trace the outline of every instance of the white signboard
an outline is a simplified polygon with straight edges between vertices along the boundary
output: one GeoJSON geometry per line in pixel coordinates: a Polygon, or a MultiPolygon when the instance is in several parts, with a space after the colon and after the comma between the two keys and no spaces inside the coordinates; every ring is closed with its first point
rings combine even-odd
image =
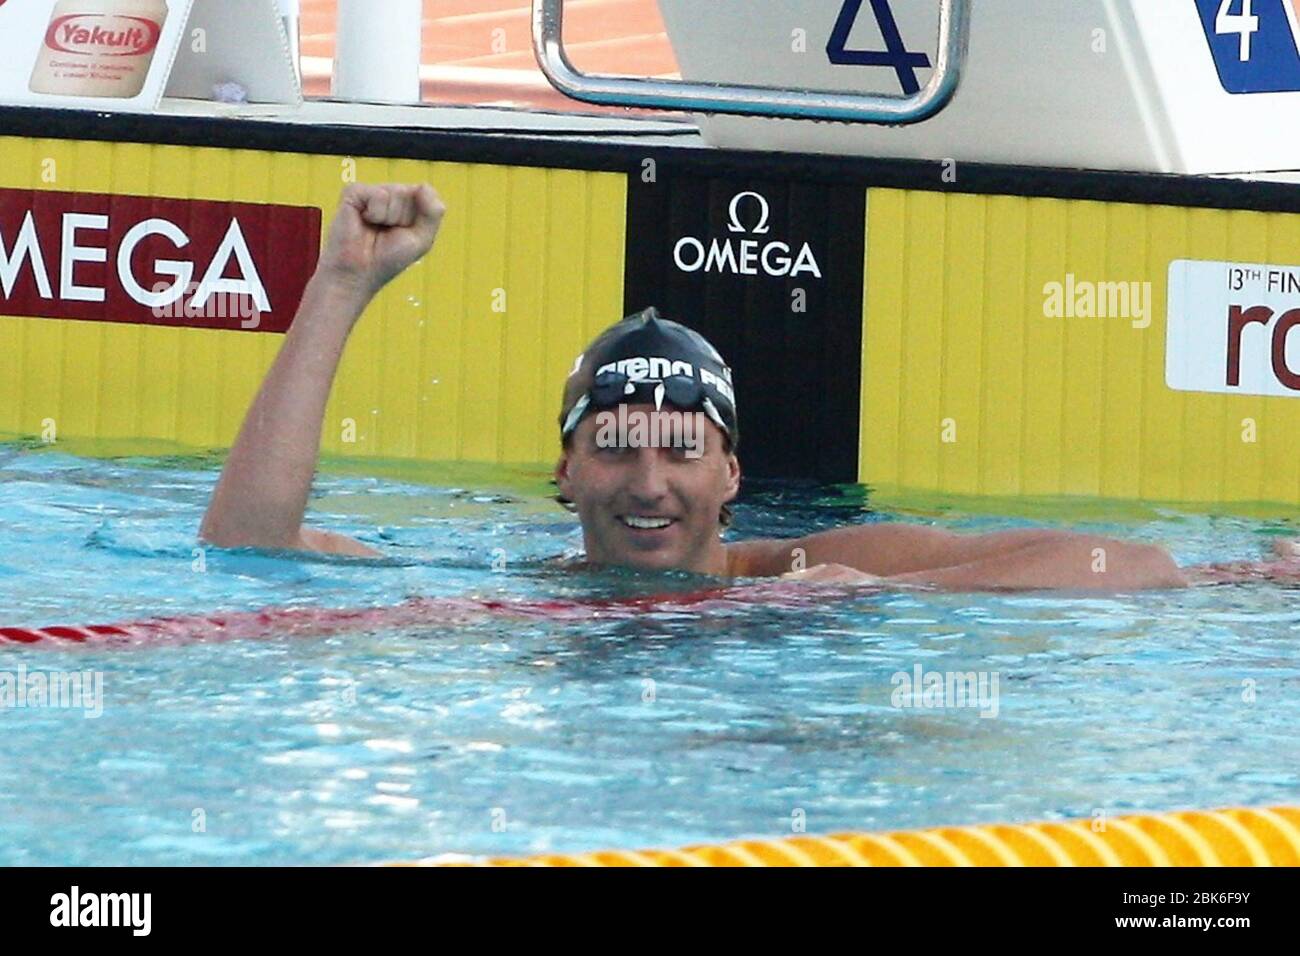
{"type": "Polygon", "coordinates": [[[276,0],[0,0],[0,104],[144,113],[156,109],[165,95],[213,100],[218,84],[235,84],[249,102],[300,103],[301,94],[276,0]]]}
{"type": "Polygon", "coordinates": [[[1172,389],[1218,393],[1300,397],[1300,334],[1293,334],[1300,325],[1300,265],[1276,265],[1175,259],[1170,265],[1168,277],[1168,313],[1166,347],[1166,384],[1172,389]]]}

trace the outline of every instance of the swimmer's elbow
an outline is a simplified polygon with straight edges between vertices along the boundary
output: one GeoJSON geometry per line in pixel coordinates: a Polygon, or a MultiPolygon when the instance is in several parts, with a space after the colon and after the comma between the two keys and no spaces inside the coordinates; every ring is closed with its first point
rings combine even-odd
{"type": "Polygon", "coordinates": [[[1157,545],[1101,539],[1084,542],[1090,549],[1091,567],[1094,586],[1109,590],[1180,588],[1190,586],[1190,579],[1177,564],[1166,549],[1157,545]]]}
{"type": "Polygon", "coordinates": [[[1134,572],[1139,579],[1140,586],[1153,589],[1164,588],[1180,588],[1190,586],[1191,580],[1176,563],[1168,551],[1158,545],[1133,545],[1135,567],[1134,572]]]}
{"type": "Polygon", "coordinates": [[[354,539],[345,535],[305,528],[300,529],[297,549],[313,551],[319,553],[358,557],[382,557],[381,553],[354,539]]]}
{"type": "Polygon", "coordinates": [[[252,520],[250,515],[233,513],[214,504],[209,507],[202,520],[198,534],[199,542],[213,547],[230,549],[241,548],[254,548],[271,550],[295,548],[296,536],[292,529],[275,527],[274,523],[263,520],[259,523],[252,520]]]}
{"type": "Polygon", "coordinates": [[[381,557],[381,553],[348,536],[304,527],[298,529],[297,534],[287,535],[257,533],[224,527],[205,520],[199,531],[199,542],[213,547],[229,549],[242,548],[281,551],[303,551],[315,553],[359,557],[381,557]]]}

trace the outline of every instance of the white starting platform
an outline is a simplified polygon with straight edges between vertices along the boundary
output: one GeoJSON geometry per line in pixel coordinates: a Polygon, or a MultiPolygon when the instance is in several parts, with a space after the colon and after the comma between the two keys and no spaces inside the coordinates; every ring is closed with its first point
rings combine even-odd
{"type": "MultiPolygon", "coordinates": [[[[808,152],[1195,174],[1246,173],[1300,169],[1300,0],[975,0],[969,6],[969,48],[954,97],[944,109],[924,121],[903,127],[719,115],[697,117],[706,142],[717,146],[785,152],[808,152]]],[[[938,54],[940,0],[658,0],[684,80],[781,88],[900,95],[925,87],[938,54]]]]}

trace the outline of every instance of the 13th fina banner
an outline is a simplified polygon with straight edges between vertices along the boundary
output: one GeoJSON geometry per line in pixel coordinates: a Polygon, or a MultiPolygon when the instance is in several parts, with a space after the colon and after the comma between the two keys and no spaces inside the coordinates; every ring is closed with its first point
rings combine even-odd
{"type": "Polygon", "coordinates": [[[87,107],[117,111],[150,111],[158,103],[193,0],[0,0],[0,104],[57,107],[87,107]]]}

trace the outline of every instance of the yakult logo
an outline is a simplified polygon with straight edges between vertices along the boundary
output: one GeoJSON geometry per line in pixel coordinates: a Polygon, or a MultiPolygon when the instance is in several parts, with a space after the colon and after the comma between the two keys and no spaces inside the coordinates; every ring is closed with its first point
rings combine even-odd
{"type": "Polygon", "coordinates": [[[52,20],[44,42],[50,49],[71,54],[101,56],[138,56],[155,50],[161,35],[160,25],[146,18],[106,14],[74,14],[52,20]]]}
{"type": "MultiPolygon", "coordinates": [[[[681,271],[689,273],[704,271],[753,276],[763,274],[772,277],[795,277],[805,274],[821,279],[822,271],[810,246],[806,241],[796,253],[788,243],[781,240],[712,238],[707,247],[701,239],[687,236],[679,240],[674,249],[674,261],[681,271]]],[[[770,231],[770,204],[762,194],[751,191],[737,193],[732,199],[729,208],[728,232],[733,235],[748,235],[767,237],[770,231]],[[754,223],[752,230],[744,224],[746,217],[754,223]]]]}

